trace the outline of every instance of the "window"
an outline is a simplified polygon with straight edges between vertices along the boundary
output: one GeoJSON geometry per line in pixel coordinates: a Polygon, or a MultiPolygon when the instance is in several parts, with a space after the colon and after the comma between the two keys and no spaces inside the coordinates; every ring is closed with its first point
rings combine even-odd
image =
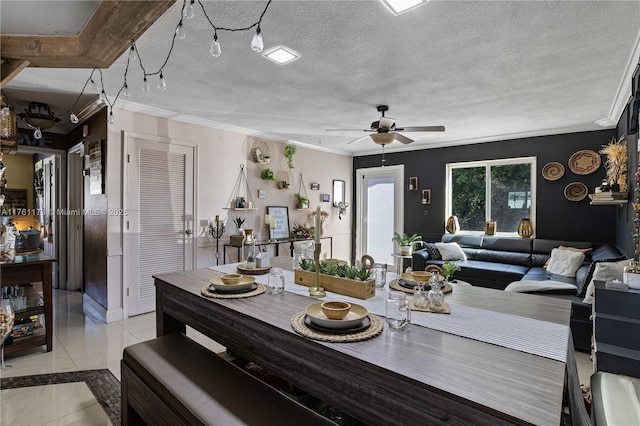
{"type": "Polygon", "coordinates": [[[498,233],[505,234],[515,234],[521,219],[527,217],[535,221],[535,179],[536,161],[535,157],[527,157],[477,162],[457,163],[447,164],[447,193],[446,216],[454,215],[458,217],[461,232],[484,233],[484,225],[486,221],[496,221],[498,233]]]}

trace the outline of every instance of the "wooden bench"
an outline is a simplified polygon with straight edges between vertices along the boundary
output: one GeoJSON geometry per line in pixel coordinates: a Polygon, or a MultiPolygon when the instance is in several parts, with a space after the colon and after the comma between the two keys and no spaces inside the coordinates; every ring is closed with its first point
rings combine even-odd
{"type": "Polygon", "coordinates": [[[182,425],[335,425],[334,423],[291,399],[182,334],[175,333],[130,346],[124,349],[121,365],[121,392],[122,424],[182,425]]]}

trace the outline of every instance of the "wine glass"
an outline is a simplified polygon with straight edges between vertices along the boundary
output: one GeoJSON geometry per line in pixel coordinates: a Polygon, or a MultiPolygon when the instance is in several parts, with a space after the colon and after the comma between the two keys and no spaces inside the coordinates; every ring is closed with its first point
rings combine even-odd
{"type": "Polygon", "coordinates": [[[4,363],[4,344],[8,336],[10,336],[12,332],[15,319],[15,311],[11,299],[6,298],[1,300],[0,305],[0,369],[7,369],[12,367],[4,363]]]}

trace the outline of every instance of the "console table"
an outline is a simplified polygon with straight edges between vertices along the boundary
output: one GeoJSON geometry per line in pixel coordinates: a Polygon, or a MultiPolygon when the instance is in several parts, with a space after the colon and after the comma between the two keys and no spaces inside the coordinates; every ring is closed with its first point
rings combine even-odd
{"type": "Polygon", "coordinates": [[[56,259],[44,253],[25,255],[16,255],[14,261],[4,261],[0,263],[1,277],[1,286],[6,287],[27,284],[41,283],[41,292],[34,291],[28,298],[28,304],[26,309],[18,310],[15,315],[16,321],[30,316],[44,314],[44,329],[37,330],[31,335],[14,339],[13,344],[5,347],[5,353],[9,354],[19,351],[45,345],[47,353],[52,350],[53,323],[52,304],[52,266],[56,259]],[[39,298],[40,293],[43,299],[39,298]]]}
{"type": "MultiPolygon", "coordinates": [[[[290,255],[293,256],[293,243],[296,241],[300,241],[302,240],[290,239],[279,239],[275,240],[256,241],[256,246],[275,245],[275,256],[280,256],[279,249],[280,244],[286,243],[290,243],[290,255]]],[[[237,253],[238,261],[240,261],[240,253],[243,246],[233,245],[226,242],[223,246],[223,264],[227,263],[226,262],[226,251],[227,247],[233,248],[237,248],[237,253]]],[[[329,240],[329,257],[332,258],[332,236],[323,237],[320,240],[329,240]]],[[[245,245],[245,247],[249,247],[249,245],[245,245]]]]}

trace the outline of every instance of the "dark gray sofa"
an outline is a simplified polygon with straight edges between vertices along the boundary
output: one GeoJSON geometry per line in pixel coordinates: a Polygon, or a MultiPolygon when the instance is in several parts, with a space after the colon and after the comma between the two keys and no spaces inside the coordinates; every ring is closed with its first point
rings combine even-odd
{"type": "MultiPolygon", "coordinates": [[[[571,327],[575,348],[581,351],[590,352],[592,328],[591,317],[591,305],[582,303],[584,292],[593,272],[595,262],[625,259],[625,255],[614,245],[571,241],[498,237],[491,236],[444,234],[441,242],[457,242],[465,253],[467,260],[455,262],[462,268],[453,276],[476,286],[504,290],[511,282],[523,280],[541,281],[550,280],[566,282],[574,285],[576,289],[535,293],[547,297],[563,298],[572,302],[571,327]],[[552,249],[562,245],[583,249],[593,249],[577,272],[575,279],[549,274],[543,266],[550,257],[552,249]]],[[[413,252],[413,270],[422,270],[429,265],[442,265],[443,260],[435,259],[432,246],[413,252]]]]}

